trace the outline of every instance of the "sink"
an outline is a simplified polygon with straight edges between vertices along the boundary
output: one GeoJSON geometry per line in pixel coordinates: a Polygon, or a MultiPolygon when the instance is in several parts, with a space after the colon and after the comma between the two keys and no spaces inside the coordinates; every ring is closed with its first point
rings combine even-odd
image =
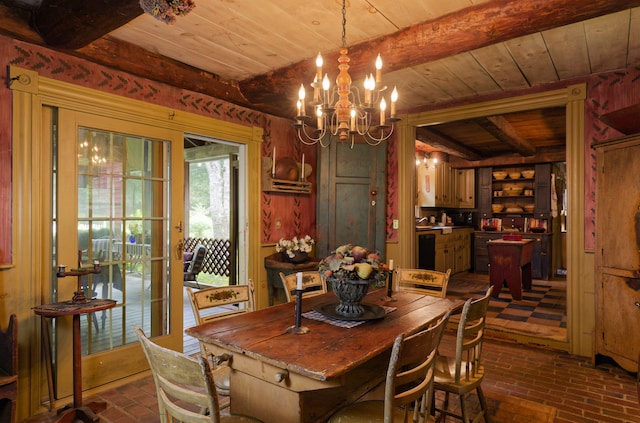
{"type": "Polygon", "coordinates": [[[429,225],[416,225],[416,230],[429,230],[434,228],[433,226],[429,225]]]}

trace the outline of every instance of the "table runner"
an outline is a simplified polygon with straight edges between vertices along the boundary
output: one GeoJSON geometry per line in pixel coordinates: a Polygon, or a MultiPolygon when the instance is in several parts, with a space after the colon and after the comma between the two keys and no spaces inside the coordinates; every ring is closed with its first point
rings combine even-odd
{"type": "MultiPolygon", "coordinates": [[[[304,317],[313,320],[321,321],[335,326],[346,328],[352,328],[357,326],[366,322],[367,320],[354,321],[352,320],[342,320],[331,317],[323,314],[314,310],[312,310],[301,314],[304,317]]],[[[396,310],[396,307],[380,306],[385,310],[386,314],[396,310]]]]}

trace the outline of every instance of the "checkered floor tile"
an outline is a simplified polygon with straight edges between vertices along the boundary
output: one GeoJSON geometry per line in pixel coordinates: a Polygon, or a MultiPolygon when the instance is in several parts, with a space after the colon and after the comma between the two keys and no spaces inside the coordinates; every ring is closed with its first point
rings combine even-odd
{"type": "MultiPolygon", "coordinates": [[[[491,297],[487,315],[491,319],[496,319],[513,322],[519,322],[550,327],[566,329],[567,322],[566,311],[566,283],[564,279],[546,281],[542,280],[534,280],[530,291],[523,291],[522,300],[514,300],[505,285],[497,298],[491,297]]],[[[447,296],[466,298],[481,296],[489,286],[487,275],[463,274],[453,276],[449,283],[447,290],[447,296]]]]}

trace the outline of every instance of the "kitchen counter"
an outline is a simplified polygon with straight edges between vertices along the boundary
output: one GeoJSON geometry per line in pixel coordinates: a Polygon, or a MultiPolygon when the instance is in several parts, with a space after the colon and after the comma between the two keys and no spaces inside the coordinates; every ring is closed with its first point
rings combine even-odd
{"type": "Polygon", "coordinates": [[[415,226],[416,232],[422,231],[439,230],[450,228],[453,229],[470,229],[474,228],[472,226],[456,225],[430,225],[426,226],[420,225],[415,226]]]}

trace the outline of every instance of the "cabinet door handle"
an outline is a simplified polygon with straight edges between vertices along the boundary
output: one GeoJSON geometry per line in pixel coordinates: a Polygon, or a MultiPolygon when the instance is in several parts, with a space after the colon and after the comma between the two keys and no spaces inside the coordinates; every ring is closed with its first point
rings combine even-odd
{"type": "Polygon", "coordinates": [[[640,301],[635,301],[634,305],[639,308],[640,308],[640,301]]]}

